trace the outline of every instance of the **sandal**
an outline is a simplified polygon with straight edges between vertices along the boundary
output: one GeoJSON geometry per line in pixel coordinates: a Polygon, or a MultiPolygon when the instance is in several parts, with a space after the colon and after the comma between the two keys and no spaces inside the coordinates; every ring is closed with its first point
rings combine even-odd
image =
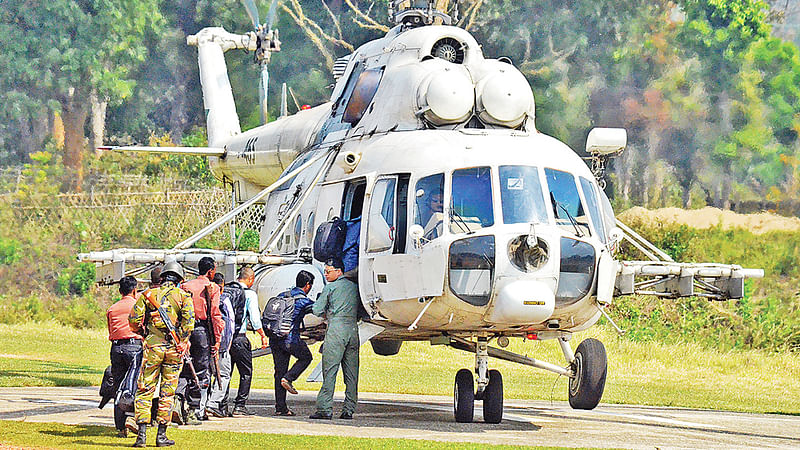
{"type": "Polygon", "coordinates": [[[296,415],[293,411],[289,410],[285,410],[287,411],[277,411],[273,414],[276,416],[285,416],[289,417],[292,416],[296,416],[296,415]]]}

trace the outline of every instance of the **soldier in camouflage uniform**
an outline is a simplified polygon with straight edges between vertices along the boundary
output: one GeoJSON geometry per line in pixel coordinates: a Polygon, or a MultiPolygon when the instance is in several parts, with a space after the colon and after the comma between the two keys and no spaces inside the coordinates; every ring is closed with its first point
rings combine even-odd
{"type": "Polygon", "coordinates": [[[130,313],[129,320],[132,329],[145,336],[144,343],[144,358],[135,399],[135,418],[139,428],[137,439],[133,447],[144,447],[146,439],[146,426],[151,420],[150,405],[160,375],[161,381],[157,419],[159,424],[156,443],[158,447],[174,445],[174,441],[167,439],[166,430],[170,417],[174,395],[182,365],[182,359],[188,345],[188,339],[194,327],[194,312],[191,294],[176,287],[184,278],[183,268],[176,262],[170,262],[164,266],[161,276],[162,286],[144,292],[138,299],[130,313]],[[149,302],[153,298],[166,312],[173,325],[179,342],[175,342],[156,308],[149,302]]]}

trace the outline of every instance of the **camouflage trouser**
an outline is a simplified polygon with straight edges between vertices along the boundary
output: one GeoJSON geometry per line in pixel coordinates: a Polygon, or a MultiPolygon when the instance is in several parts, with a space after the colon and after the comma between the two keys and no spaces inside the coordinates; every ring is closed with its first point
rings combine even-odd
{"type": "Polygon", "coordinates": [[[137,423],[151,423],[151,404],[158,378],[161,378],[157,418],[159,424],[168,424],[170,420],[170,413],[182,363],[181,357],[174,345],[164,344],[151,346],[144,344],[144,358],[138,383],[138,387],[135,399],[135,418],[137,423]]]}

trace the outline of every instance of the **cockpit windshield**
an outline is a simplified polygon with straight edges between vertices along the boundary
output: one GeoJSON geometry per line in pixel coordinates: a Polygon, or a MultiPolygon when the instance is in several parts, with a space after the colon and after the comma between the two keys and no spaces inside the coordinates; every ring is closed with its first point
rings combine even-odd
{"type": "Polygon", "coordinates": [[[503,218],[504,224],[529,223],[544,223],[548,222],[546,205],[537,168],[529,166],[500,166],[499,171],[503,218]]]}
{"type": "Polygon", "coordinates": [[[489,167],[477,167],[475,168],[463,169],[454,171],[452,177],[452,200],[450,214],[450,233],[466,233],[494,225],[491,179],[491,171],[489,167]]]}
{"type": "Polygon", "coordinates": [[[574,176],[570,173],[548,168],[546,168],[545,172],[554,215],[556,219],[556,223],[563,228],[572,230],[577,235],[582,237],[585,233],[589,233],[589,225],[585,210],[580,198],[574,176]]]}

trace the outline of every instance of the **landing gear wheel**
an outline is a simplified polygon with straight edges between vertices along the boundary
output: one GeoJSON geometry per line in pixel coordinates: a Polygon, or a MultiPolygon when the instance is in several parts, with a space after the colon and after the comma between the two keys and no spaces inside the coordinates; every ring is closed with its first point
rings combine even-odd
{"type": "Polygon", "coordinates": [[[473,422],[475,396],[473,375],[468,369],[462,369],[457,372],[455,379],[454,396],[454,413],[456,422],[463,423],[469,423],[473,422]]]}
{"type": "Polygon", "coordinates": [[[596,407],[603,394],[607,371],[607,360],[605,348],[599,340],[589,338],[580,343],[575,352],[575,359],[572,365],[575,375],[569,382],[569,402],[572,408],[590,410],[596,407]]]}
{"type": "Polygon", "coordinates": [[[483,410],[484,422],[495,424],[502,422],[503,410],[503,382],[501,373],[497,370],[489,370],[489,381],[483,392],[483,410]]]}

